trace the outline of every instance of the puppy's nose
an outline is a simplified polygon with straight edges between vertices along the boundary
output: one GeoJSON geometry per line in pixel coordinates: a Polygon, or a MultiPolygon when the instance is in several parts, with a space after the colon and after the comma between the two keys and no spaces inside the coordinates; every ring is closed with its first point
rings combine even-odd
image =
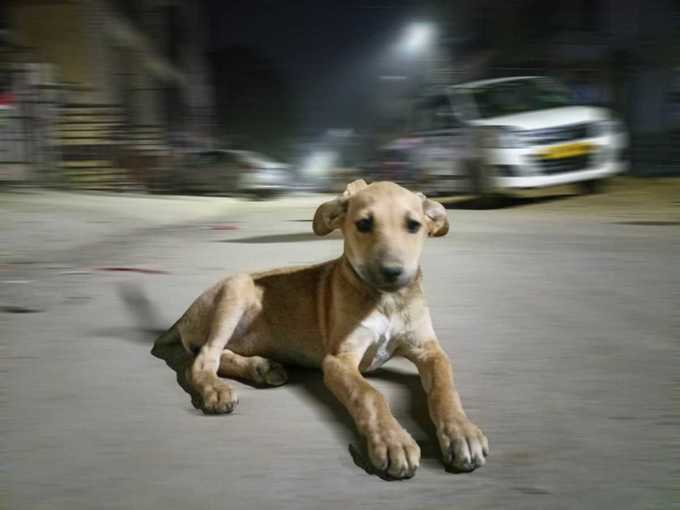
{"type": "Polygon", "coordinates": [[[382,274],[385,280],[389,282],[393,282],[396,281],[403,271],[402,267],[396,266],[382,266],[381,269],[382,274]]]}

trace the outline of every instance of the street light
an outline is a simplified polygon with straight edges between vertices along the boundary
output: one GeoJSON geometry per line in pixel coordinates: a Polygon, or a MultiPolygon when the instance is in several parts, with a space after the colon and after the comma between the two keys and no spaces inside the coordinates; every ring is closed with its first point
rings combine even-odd
{"type": "Polygon", "coordinates": [[[416,22],[408,26],[401,45],[404,53],[411,55],[422,52],[430,47],[434,39],[435,31],[434,27],[431,23],[421,22],[416,22]]]}
{"type": "Polygon", "coordinates": [[[386,85],[379,88],[380,92],[378,102],[380,110],[394,125],[401,121],[405,121],[408,115],[407,101],[416,95],[416,90],[428,81],[428,77],[432,75],[433,61],[436,50],[437,29],[435,23],[424,21],[417,21],[409,24],[404,28],[402,33],[390,46],[390,57],[385,63],[385,71],[379,75],[380,82],[386,85]]]}

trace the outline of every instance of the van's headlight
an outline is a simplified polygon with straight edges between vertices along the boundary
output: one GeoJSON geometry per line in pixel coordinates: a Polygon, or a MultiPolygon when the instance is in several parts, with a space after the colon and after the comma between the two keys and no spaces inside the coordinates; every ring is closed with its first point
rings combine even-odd
{"type": "Polygon", "coordinates": [[[593,137],[597,137],[620,133],[624,130],[623,124],[620,120],[614,118],[593,122],[589,127],[589,135],[593,137]]]}
{"type": "Polygon", "coordinates": [[[517,148],[522,146],[522,142],[520,132],[519,130],[511,127],[501,126],[480,127],[480,143],[482,147],[489,148],[517,148]]]}

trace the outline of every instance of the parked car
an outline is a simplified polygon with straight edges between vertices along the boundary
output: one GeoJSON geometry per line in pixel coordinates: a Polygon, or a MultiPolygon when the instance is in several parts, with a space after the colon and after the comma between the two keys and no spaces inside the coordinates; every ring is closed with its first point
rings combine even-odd
{"type": "Polygon", "coordinates": [[[417,101],[413,109],[408,137],[396,141],[402,146],[409,146],[408,155],[413,179],[425,192],[463,192],[484,193],[521,188],[537,188],[576,182],[583,190],[591,191],[603,180],[624,170],[627,164],[624,157],[628,141],[623,125],[608,109],[598,107],[574,105],[567,90],[561,83],[546,77],[529,76],[496,79],[464,83],[448,87],[442,93],[429,95],[417,101]]]}
{"type": "Polygon", "coordinates": [[[287,191],[291,185],[291,176],[289,166],[283,163],[278,162],[260,153],[243,150],[208,150],[188,154],[182,159],[181,167],[176,173],[174,186],[177,190],[182,191],[201,193],[209,193],[246,194],[260,197],[273,195],[287,191]]]}

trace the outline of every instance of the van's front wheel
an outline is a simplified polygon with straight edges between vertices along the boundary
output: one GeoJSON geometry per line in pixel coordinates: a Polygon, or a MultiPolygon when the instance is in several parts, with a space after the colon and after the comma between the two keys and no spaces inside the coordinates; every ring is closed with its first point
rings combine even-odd
{"type": "Polygon", "coordinates": [[[483,164],[479,161],[472,160],[465,163],[465,169],[468,181],[468,193],[482,197],[486,197],[494,195],[495,190],[493,188],[490,178],[485,172],[483,164]]]}
{"type": "Polygon", "coordinates": [[[493,187],[489,178],[485,173],[482,163],[478,161],[468,161],[465,165],[468,182],[468,191],[470,195],[474,196],[475,203],[479,208],[484,209],[495,208],[499,202],[499,195],[493,187]]]}
{"type": "Polygon", "coordinates": [[[605,192],[607,187],[607,183],[605,179],[593,179],[591,180],[583,181],[576,184],[579,193],[584,195],[591,194],[597,194],[605,192]]]}

